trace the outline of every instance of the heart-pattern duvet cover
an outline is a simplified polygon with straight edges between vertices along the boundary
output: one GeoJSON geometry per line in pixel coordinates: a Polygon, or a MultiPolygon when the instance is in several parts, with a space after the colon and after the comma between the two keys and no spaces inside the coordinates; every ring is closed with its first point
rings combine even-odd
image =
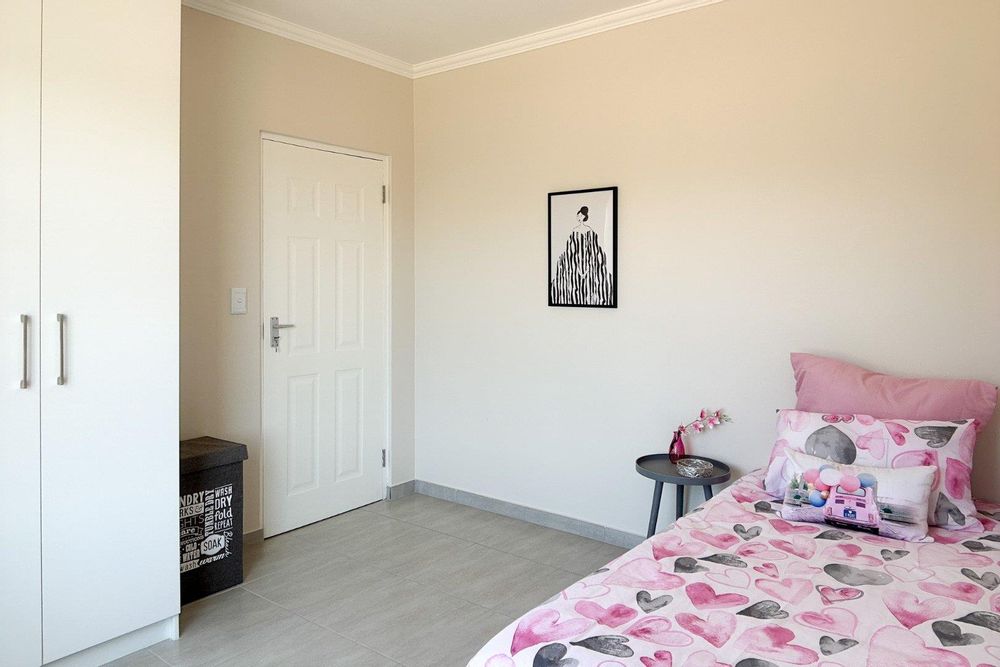
{"type": "Polygon", "coordinates": [[[664,532],[654,536],[517,620],[494,637],[468,664],[477,667],[572,667],[576,665],[667,667],[760,667],[795,665],[898,667],[969,667],[1000,664],[1000,505],[978,503],[979,515],[988,531],[976,533],[931,529],[935,542],[912,543],[816,524],[784,521],[776,513],[780,507],[762,489],[762,472],[747,475],[664,532]]]}

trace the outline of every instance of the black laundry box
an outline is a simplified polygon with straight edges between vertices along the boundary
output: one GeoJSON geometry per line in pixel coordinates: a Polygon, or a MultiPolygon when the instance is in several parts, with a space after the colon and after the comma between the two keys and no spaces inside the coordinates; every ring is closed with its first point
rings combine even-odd
{"type": "Polygon", "coordinates": [[[247,457],[246,445],[208,437],[180,441],[180,557],[181,603],[185,604],[241,583],[243,578],[243,462],[247,457]]]}

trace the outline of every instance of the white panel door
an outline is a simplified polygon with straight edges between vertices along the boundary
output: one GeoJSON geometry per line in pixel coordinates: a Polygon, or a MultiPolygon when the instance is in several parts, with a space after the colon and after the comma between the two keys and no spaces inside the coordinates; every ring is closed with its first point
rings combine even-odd
{"type": "Polygon", "coordinates": [[[39,510],[39,316],[39,134],[41,3],[37,0],[4,0],[0,29],[0,137],[0,545],[0,665],[38,665],[41,661],[41,596],[39,510]]]}
{"type": "Polygon", "coordinates": [[[387,422],[386,241],[382,195],[384,162],[264,139],[262,143],[263,177],[263,287],[262,310],[264,320],[262,410],[264,493],[264,536],[275,535],[384,498],[382,459],[387,422]],[[270,320],[273,316],[290,328],[282,328],[276,349],[272,344],[270,320]]]}
{"type": "Polygon", "coordinates": [[[45,0],[43,7],[42,83],[41,314],[42,467],[43,657],[47,662],[179,613],[178,518],[178,265],[179,71],[180,3],[175,0],[100,0],[45,0]],[[58,314],[65,315],[64,355],[60,355],[58,314]]]}

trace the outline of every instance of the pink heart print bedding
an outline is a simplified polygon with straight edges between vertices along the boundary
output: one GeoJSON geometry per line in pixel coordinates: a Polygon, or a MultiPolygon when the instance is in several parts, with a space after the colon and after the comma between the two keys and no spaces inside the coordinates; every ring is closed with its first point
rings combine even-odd
{"type": "Polygon", "coordinates": [[[782,667],[788,665],[820,665],[824,667],[976,667],[1000,664],[1000,531],[1000,505],[980,503],[977,519],[985,530],[978,533],[929,529],[936,542],[914,543],[816,524],[787,521],[777,515],[780,506],[764,489],[762,472],[747,475],[681,520],[521,617],[495,636],[468,664],[474,667],[583,667],[782,667]]]}

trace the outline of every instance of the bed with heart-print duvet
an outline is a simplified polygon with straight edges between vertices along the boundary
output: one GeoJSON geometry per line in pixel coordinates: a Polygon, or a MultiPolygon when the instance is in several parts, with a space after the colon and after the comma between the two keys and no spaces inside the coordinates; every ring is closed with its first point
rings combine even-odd
{"type": "Polygon", "coordinates": [[[912,543],[817,524],[784,521],[775,514],[780,505],[763,491],[761,471],[743,477],[700,508],[520,618],[496,635],[468,664],[477,667],[570,667],[577,665],[667,667],[761,667],[795,665],[898,667],[971,667],[1000,664],[1000,505],[978,502],[979,516],[988,533],[931,529],[935,542],[912,543]]]}

